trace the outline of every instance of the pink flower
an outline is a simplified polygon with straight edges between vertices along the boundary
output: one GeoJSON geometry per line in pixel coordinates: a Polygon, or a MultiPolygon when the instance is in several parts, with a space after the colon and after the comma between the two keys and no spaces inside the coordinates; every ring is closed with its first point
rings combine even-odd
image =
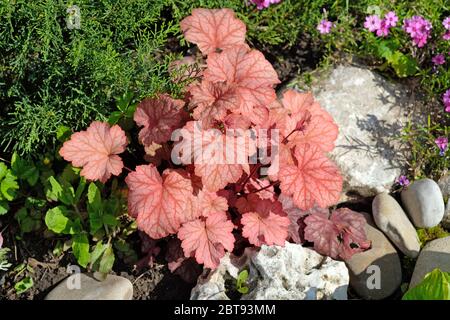
{"type": "Polygon", "coordinates": [[[444,103],[446,106],[450,106],[450,89],[448,89],[443,95],[442,99],[444,103]]]}
{"type": "Polygon", "coordinates": [[[443,156],[448,147],[448,141],[447,137],[441,136],[435,140],[435,142],[438,147],[440,151],[440,155],[443,156]]]}
{"type": "Polygon", "coordinates": [[[381,37],[388,36],[390,29],[389,25],[386,22],[384,18],[381,22],[380,28],[376,31],[376,35],[379,37],[381,37]]]}
{"type": "Polygon", "coordinates": [[[0,250],[2,247],[3,243],[4,239],[3,241],[3,237],[0,231],[0,250]]]}
{"type": "Polygon", "coordinates": [[[420,16],[414,16],[410,19],[404,19],[403,29],[410,35],[412,39],[414,44],[418,47],[423,47],[427,43],[428,39],[431,35],[431,31],[432,27],[431,23],[427,20],[420,16]]]}
{"type": "Polygon", "coordinates": [[[369,15],[371,16],[367,16],[364,25],[364,27],[370,31],[370,32],[374,32],[381,28],[381,21],[378,15],[369,15]]]}
{"type": "Polygon", "coordinates": [[[389,27],[395,27],[398,21],[398,17],[396,16],[395,12],[391,11],[387,13],[386,13],[384,18],[385,24],[389,27]]]}
{"type": "Polygon", "coordinates": [[[256,5],[258,10],[263,10],[261,9],[267,8],[272,4],[276,4],[281,2],[281,0],[251,0],[249,1],[256,5]]]}
{"type": "Polygon", "coordinates": [[[317,29],[320,33],[321,34],[326,34],[330,33],[331,29],[333,25],[332,22],[329,21],[325,19],[324,19],[317,25],[317,29]]]}
{"type": "Polygon", "coordinates": [[[450,89],[449,89],[443,94],[442,98],[445,108],[445,112],[450,112],[450,89]]]}
{"type": "Polygon", "coordinates": [[[398,177],[396,181],[400,186],[408,186],[410,183],[409,179],[406,176],[402,175],[398,177]]]}
{"type": "Polygon", "coordinates": [[[450,17],[448,17],[444,19],[442,25],[443,23],[444,28],[448,30],[450,30],[450,17]]]}
{"type": "Polygon", "coordinates": [[[261,9],[268,8],[270,5],[270,0],[251,0],[249,1],[256,5],[258,10],[263,10],[261,9]]]}
{"type": "Polygon", "coordinates": [[[446,31],[442,37],[444,40],[450,40],[450,30],[446,31]]]}
{"type": "Polygon", "coordinates": [[[443,65],[445,62],[445,56],[442,54],[438,54],[436,55],[432,58],[432,62],[436,65],[443,65]]]}

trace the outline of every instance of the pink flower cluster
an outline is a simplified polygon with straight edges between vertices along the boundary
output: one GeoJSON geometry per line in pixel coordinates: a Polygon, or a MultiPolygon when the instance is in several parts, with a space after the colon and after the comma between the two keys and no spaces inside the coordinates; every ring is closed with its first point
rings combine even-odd
{"type": "Polygon", "coordinates": [[[251,2],[257,6],[257,9],[261,10],[265,8],[267,8],[272,4],[276,4],[281,2],[281,0],[250,0],[250,2],[251,2]]]}
{"type": "Polygon", "coordinates": [[[438,153],[442,156],[444,156],[446,149],[447,151],[448,145],[448,138],[443,136],[441,136],[436,139],[435,138],[435,142],[438,147],[440,152],[438,153]]]}
{"type": "Polygon", "coordinates": [[[447,112],[450,112],[450,89],[449,89],[444,93],[443,97],[442,97],[445,108],[446,113],[447,112]]]}
{"type": "Polygon", "coordinates": [[[442,36],[444,40],[450,40],[450,17],[448,17],[444,19],[442,23],[444,27],[446,30],[443,36],[442,36]]]}
{"type": "Polygon", "coordinates": [[[320,33],[321,34],[326,34],[330,33],[332,26],[333,28],[333,24],[332,22],[325,19],[324,19],[317,25],[317,29],[320,33]]]}
{"type": "Polygon", "coordinates": [[[420,48],[424,46],[427,43],[428,39],[431,35],[432,24],[424,18],[420,16],[413,16],[412,18],[404,20],[403,28],[411,37],[415,45],[420,48]]]}
{"type": "Polygon", "coordinates": [[[382,19],[377,15],[373,15],[367,16],[365,22],[363,26],[371,32],[375,32],[377,36],[382,37],[389,36],[390,28],[397,26],[398,18],[394,11],[391,11],[385,14],[384,19],[382,19]]]}
{"type": "Polygon", "coordinates": [[[432,61],[435,66],[436,65],[441,65],[445,64],[445,58],[444,54],[438,54],[436,55],[432,58],[432,61]]]}

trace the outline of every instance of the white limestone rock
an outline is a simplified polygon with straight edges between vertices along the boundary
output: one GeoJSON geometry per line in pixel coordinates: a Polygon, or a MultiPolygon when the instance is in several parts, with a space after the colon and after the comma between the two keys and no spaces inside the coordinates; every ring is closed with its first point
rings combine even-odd
{"type": "Polygon", "coordinates": [[[284,300],[346,300],[349,280],[349,274],[344,262],[336,261],[328,257],[324,257],[309,248],[305,248],[300,245],[286,242],[285,247],[275,246],[263,246],[259,249],[247,249],[241,258],[228,255],[223,258],[220,265],[215,271],[207,272],[200,277],[196,287],[191,291],[191,299],[229,299],[225,287],[225,280],[232,278],[236,279],[240,271],[246,268],[250,271],[247,283],[250,291],[241,297],[242,300],[259,300],[263,299],[284,300]]]}

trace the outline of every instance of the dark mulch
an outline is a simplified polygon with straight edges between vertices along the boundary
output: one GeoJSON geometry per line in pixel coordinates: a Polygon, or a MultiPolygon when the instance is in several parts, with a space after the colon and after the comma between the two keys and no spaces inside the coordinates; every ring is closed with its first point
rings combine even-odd
{"type": "MultiPolygon", "coordinates": [[[[9,261],[14,265],[9,272],[0,272],[0,300],[41,300],[61,281],[69,275],[67,269],[68,265],[77,265],[71,253],[56,257],[52,254],[57,238],[44,238],[41,232],[34,233],[25,235],[21,241],[16,239],[17,232],[15,224],[10,224],[3,234],[4,238],[4,246],[12,249],[9,261]],[[19,281],[26,276],[31,276],[34,283],[33,287],[21,295],[17,295],[14,286],[19,281]],[[23,262],[31,267],[33,271],[25,271],[18,275],[12,270],[23,262]]],[[[141,271],[136,271],[133,265],[128,265],[118,259],[113,272],[130,280],[134,288],[134,299],[138,300],[181,299],[188,299],[193,285],[185,282],[179,276],[171,274],[166,265],[159,261],[141,271]]],[[[0,231],[5,227],[0,220],[0,231]]]]}

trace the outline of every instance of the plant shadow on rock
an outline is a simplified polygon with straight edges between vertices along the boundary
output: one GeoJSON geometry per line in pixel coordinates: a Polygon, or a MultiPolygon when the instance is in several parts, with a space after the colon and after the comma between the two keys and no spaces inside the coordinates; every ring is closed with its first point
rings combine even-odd
{"type": "Polygon", "coordinates": [[[400,163],[404,163],[406,148],[405,146],[399,146],[395,138],[401,135],[402,126],[398,123],[389,123],[385,120],[381,120],[372,114],[368,114],[366,119],[357,118],[357,126],[362,130],[370,133],[373,140],[374,140],[375,144],[371,146],[356,138],[352,138],[353,145],[348,148],[353,148],[361,150],[365,150],[368,155],[373,154],[381,155],[385,159],[386,159],[391,166],[389,169],[398,168],[400,163]]]}

